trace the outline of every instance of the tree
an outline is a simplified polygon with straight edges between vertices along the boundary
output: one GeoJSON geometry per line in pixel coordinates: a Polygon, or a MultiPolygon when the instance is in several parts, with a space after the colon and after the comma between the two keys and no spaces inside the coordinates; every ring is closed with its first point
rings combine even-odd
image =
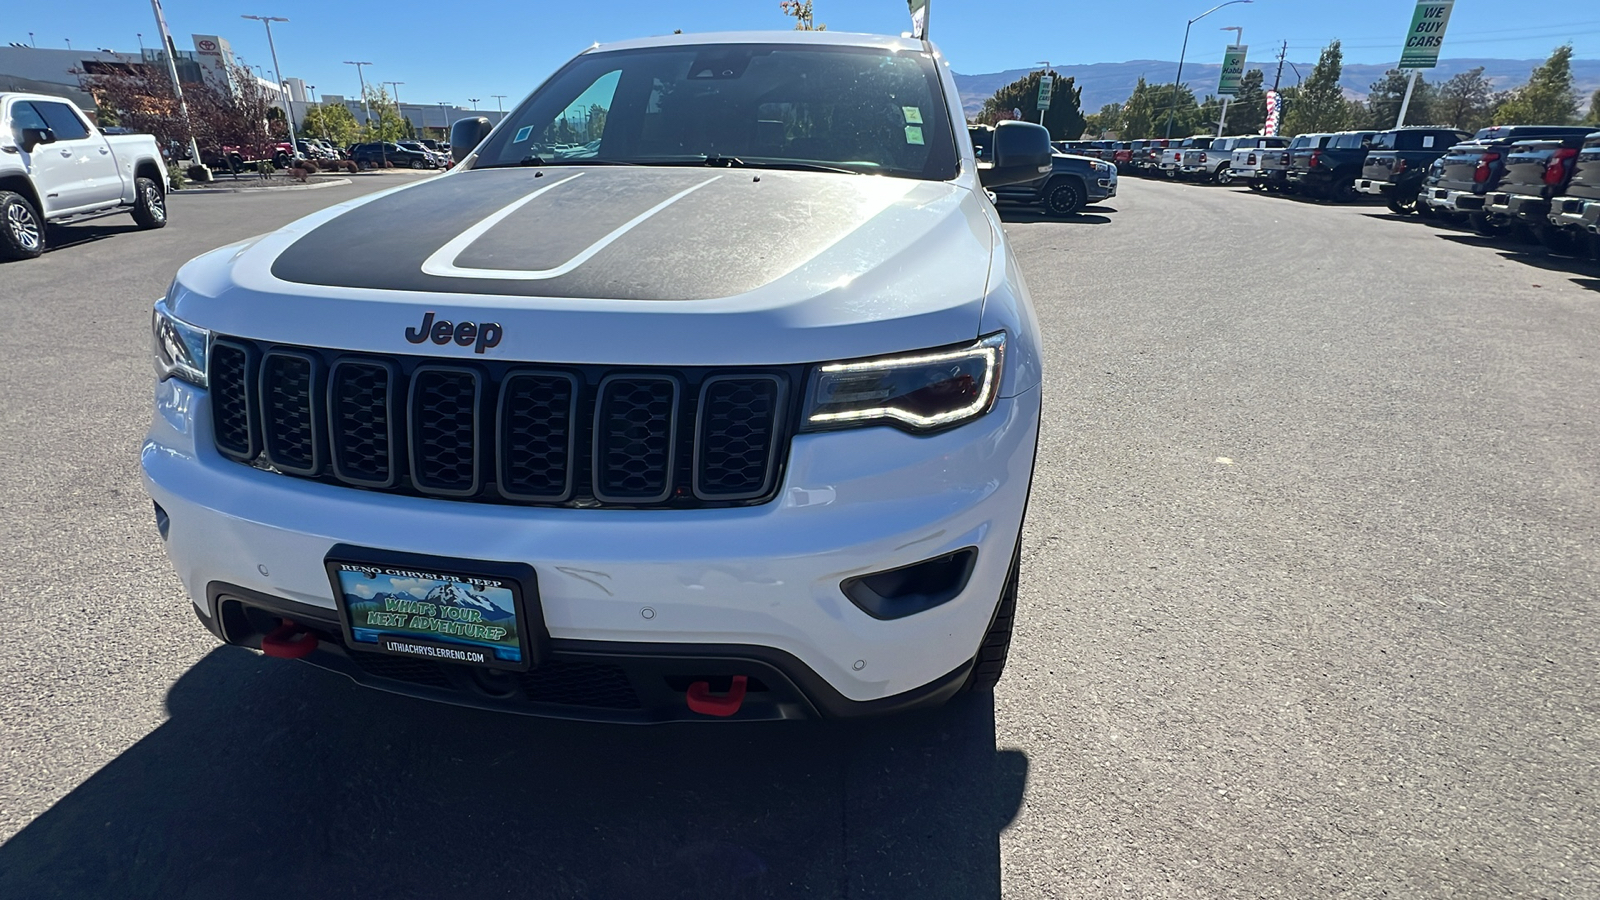
{"type": "Polygon", "coordinates": [[[1292,134],[1336,132],[1347,128],[1348,108],[1339,82],[1342,75],[1342,43],[1336,39],[1322,51],[1318,62],[1299,90],[1298,102],[1287,108],[1286,132],[1292,134]]]}
{"type": "Polygon", "coordinates": [[[1600,126],[1600,90],[1596,90],[1593,95],[1591,95],[1588,114],[1583,123],[1587,125],[1600,126]]]}
{"type": "Polygon", "coordinates": [[[1091,135],[1096,138],[1114,136],[1121,138],[1126,137],[1123,125],[1123,104],[1106,104],[1097,113],[1086,116],[1084,135],[1091,135]]]}
{"type": "Polygon", "coordinates": [[[359,126],[354,116],[344,104],[323,103],[309,108],[301,121],[301,135],[307,137],[322,138],[342,147],[356,142],[359,132],[359,126]]]}
{"type": "Polygon", "coordinates": [[[1512,91],[1494,112],[1494,123],[1501,125],[1531,124],[1554,125],[1569,125],[1577,118],[1578,106],[1574,91],[1571,64],[1573,46],[1569,43],[1556,48],[1544,64],[1534,69],[1527,84],[1512,91]]]}
{"type": "Polygon", "coordinates": [[[366,104],[372,116],[365,129],[368,140],[390,142],[415,138],[414,125],[407,119],[401,116],[398,106],[389,96],[386,90],[380,86],[368,86],[366,90],[366,104]]]}
{"type": "MultiPolygon", "coordinates": [[[[1035,71],[1001,88],[985,102],[977,121],[982,124],[991,124],[1013,118],[1013,110],[1020,111],[1024,120],[1037,123],[1040,118],[1037,103],[1042,72],[1035,71]]],[[[1050,108],[1046,112],[1043,124],[1049,131],[1053,140],[1076,140],[1084,133],[1087,123],[1081,111],[1081,87],[1076,87],[1074,77],[1061,78],[1052,72],[1055,77],[1050,108]]]]}
{"type": "MultiPolygon", "coordinates": [[[[1389,69],[1384,77],[1370,86],[1367,100],[1357,121],[1368,128],[1383,130],[1394,128],[1406,93],[1409,76],[1398,69],[1389,69]]],[[[1435,106],[1437,93],[1433,86],[1428,84],[1419,72],[1407,115],[1407,124],[1427,124],[1436,122],[1435,106]]]]}
{"type": "Polygon", "coordinates": [[[84,90],[95,98],[97,123],[102,126],[119,126],[154,135],[163,147],[177,146],[186,147],[190,137],[188,124],[184,121],[167,73],[164,68],[143,64],[131,64],[93,74],[75,71],[84,90]]]}
{"type": "Polygon", "coordinates": [[[1264,81],[1264,73],[1259,69],[1251,69],[1243,75],[1239,90],[1228,107],[1227,122],[1229,133],[1247,135],[1260,133],[1264,125],[1266,112],[1264,81]]]}
{"type": "Polygon", "coordinates": [[[795,30],[810,30],[823,31],[827,29],[825,24],[819,25],[814,21],[813,4],[812,0],[783,0],[779,5],[784,14],[796,19],[795,30]]]}
{"type": "Polygon", "coordinates": [[[272,157],[272,141],[268,128],[269,111],[276,102],[260,87],[260,81],[241,66],[233,65],[231,75],[235,90],[204,85],[193,85],[184,93],[189,104],[197,142],[204,158],[216,160],[224,156],[225,147],[247,160],[272,157]]]}
{"type": "Polygon", "coordinates": [[[1495,93],[1492,85],[1484,75],[1485,68],[1481,66],[1456,75],[1438,87],[1433,112],[1436,121],[1465,131],[1474,132],[1489,123],[1495,106],[1495,93]]]}
{"type": "Polygon", "coordinates": [[[1132,94],[1122,107],[1122,135],[1124,139],[1141,139],[1154,137],[1160,108],[1156,89],[1148,85],[1141,76],[1132,94]]]}
{"type": "Polygon", "coordinates": [[[1167,123],[1171,122],[1170,135],[1176,140],[1196,133],[1202,129],[1203,112],[1193,91],[1186,86],[1168,83],[1149,87],[1156,114],[1151,137],[1166,137],[1169,131],[1167,123]]]}

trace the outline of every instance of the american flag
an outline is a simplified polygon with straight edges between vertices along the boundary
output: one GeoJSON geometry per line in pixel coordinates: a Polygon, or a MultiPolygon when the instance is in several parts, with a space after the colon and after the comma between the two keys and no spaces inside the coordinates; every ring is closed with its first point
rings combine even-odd
{"type": "Polygon", "coordinates": [[[1274,90],[1266,92],[1266,120],[1263,133],[1268,136],[1277,136],[1281,119],[1282,106],[1279,92],[1274,90]]]}

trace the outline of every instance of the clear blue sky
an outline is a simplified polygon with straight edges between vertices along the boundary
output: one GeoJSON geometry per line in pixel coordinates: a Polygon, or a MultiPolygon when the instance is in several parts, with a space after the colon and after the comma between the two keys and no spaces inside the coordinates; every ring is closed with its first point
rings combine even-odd
{"type": "MultiPolygon", "coordinates": [[[[220,33],[251,65],[271,66],[262,25],[239,14],[286,16],[292,20],[273,29],[284,76],[300,76],[323,92],[357,95],[356,74],[343,60],[370,60],[369,81],[398,80],[403,101],[465,105],[471,96],[490,109],[498,92],[512,105],[567,58],[592,43],[666,32],[786,28],[776,0],[446,0],[424,4],[407,0],[165,0],[167,20],[180,49],[192,49],[190,33],[220,33]]],[[[973,74],[1028,67],[1043,59],[1059,64],[1177,58],[1186,21],[1218,0],[932,0],[932,35],[959,72],[973,74]]],[[[1266,59],[1287,38],[1293,61],[1311,60],[1330,38],[1343,38],[1350,62],[1379,63],[1396,60],[1414,0],[1257,0],[1219,11],[1193,26],[1190,58],[1219,61],[1230,36],[1218,28],[1242,25],[1252,60],[1266,59]]],[[[1572,39],[1580,58],[1600,58],[1600,4],[1592,0],[1458,0],[1444,46],[1444,57],[1543,58],[1556,44],[1572,39]]],[[[0,25],[0,41],[27,42],[30,30],[41,46],[136,50],[140,31],[147,46],[157,44],[149,0],[8,0],[0,25]]],[[[910,27],[904,0],[815,0],[817,19],[833,30],[898,33],[910,27]]]]}

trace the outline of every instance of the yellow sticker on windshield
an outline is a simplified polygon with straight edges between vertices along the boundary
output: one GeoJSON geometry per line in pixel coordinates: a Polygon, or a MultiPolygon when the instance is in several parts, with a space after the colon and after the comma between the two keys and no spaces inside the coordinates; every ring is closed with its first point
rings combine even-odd
{"type": "Polygon", "coordinates": [[[924,139],[922,130],[920,126],[913,125],[909,125],[905,127],[906,143],[913,145],[924,145],[924,139]]]}
{"type": "Polygon", "coordinates": [[[923,123],[923,118],[920,108],[916,107],[903,107],[903,112],[906,124],[912,124],[919,125],[923,123]]]}

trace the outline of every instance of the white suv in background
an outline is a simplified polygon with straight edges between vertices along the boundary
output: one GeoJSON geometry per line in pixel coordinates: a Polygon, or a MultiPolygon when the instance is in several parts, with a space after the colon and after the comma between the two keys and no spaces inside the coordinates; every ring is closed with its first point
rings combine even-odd
{"type": "Polygon", "coordinates": [[[567,63],[496,126],[464,119],[451,134],[457,166],[440,178],[354,200],[187,263],[153,313],[158,390],[142,467],[164,543],[203,624],[224,641],[313,662],[374,687],[450,702],[552,716],[627,722],[874,715],[942,702],[961,690],[993,685],[1006,658],[1019,576],[1019,545],[1040,423],[1041,365],[1036,314],[986,188],[1050,172],[1048,134],[1020,121],[995,129],[992,166],[978,168],[949,66],[926,41],[818,32],[669,36],[594,47],[567,63]],[[394,220],[412,225],[380,246],[363,236],[394,220]]]}

